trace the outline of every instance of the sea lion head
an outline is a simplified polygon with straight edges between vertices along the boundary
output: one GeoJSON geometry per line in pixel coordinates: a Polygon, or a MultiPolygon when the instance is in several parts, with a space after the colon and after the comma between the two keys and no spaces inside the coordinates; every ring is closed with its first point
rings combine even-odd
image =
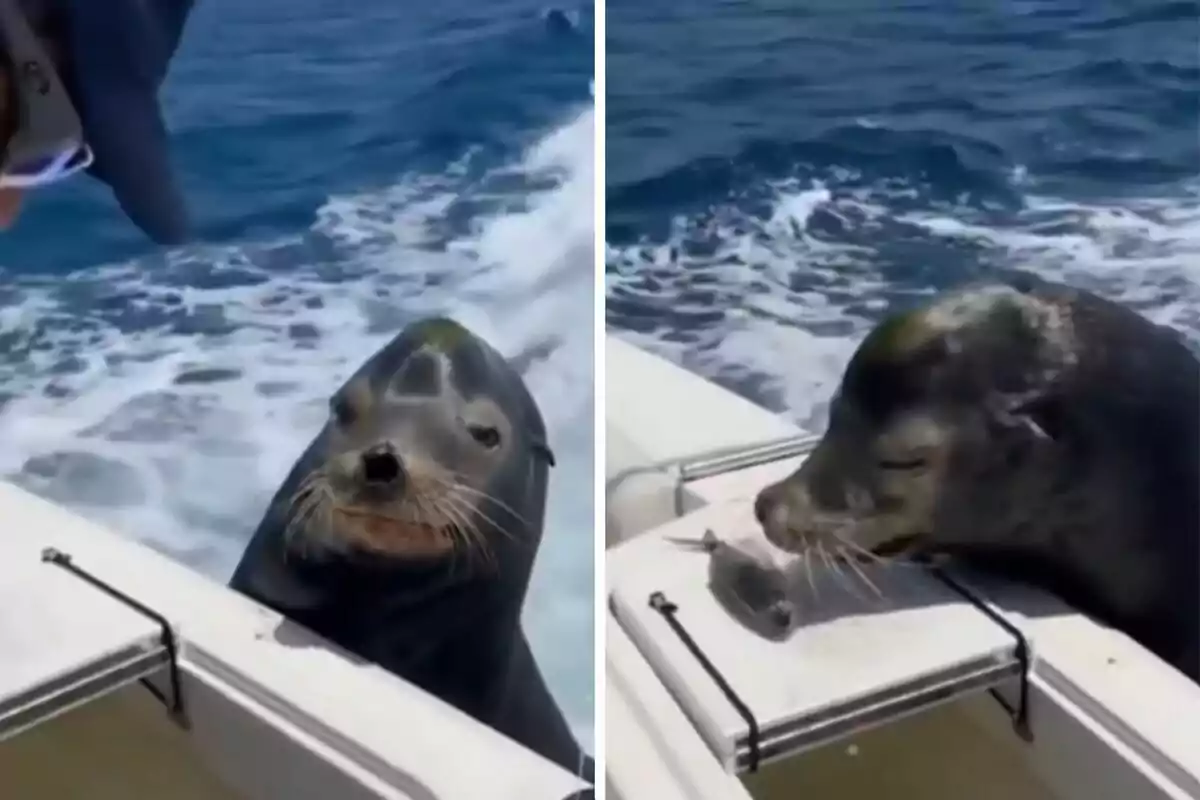
{"type": "Polygon", "coordinates": [[[759,492],[754,509],[770,542],[791,552],[886,550],[889,544],[931,536],[958,536],[966,546],[1006,535],[1004,525],[1018,520],[993,518],[992,525],[957,525],[969,515],[1004,514],[1004,509],[964,508],[972,503],[1004,506],[1007,491],[1018,491],[1009,474],[1024,469],[1026,479],[1037,479],[1032,465],[1053,460],[1054,385],[1075,360],[1070,313],[1063,306],[1007,285],[971,287],[942,297],[924,307],[887,318],[868,335],[853,355],[831,404],[828,428],[817,447],[793,474],[759,492]]]}
{"type": "Polygon", "coordinates": [[[427,562],[462,556],[490,563],[508,544],[517,543],[527,552],[535,549],[540,536],[547,468],[553,464],[541,415],[521,379],[498,352],[456,322],[438,316],[411,324],[348,379],[330,400],[328,422],[315,443],[316,457],[305,461],[312,466],[297,482],[289,500],[286,543],[289,552],[311,555],[313,549],[363,555],[376,561],[427,562]]]}

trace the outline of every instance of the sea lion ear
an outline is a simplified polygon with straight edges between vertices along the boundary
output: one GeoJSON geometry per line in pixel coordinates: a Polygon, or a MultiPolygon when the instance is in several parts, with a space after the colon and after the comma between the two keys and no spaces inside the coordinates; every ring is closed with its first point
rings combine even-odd
{"type": "Polygon", "coordinates": [[[1044,441],[1058,440],[1062,434],[1062,423],[1060,410],[1051,396],[1041,391],[1032,391],[1016,395],[1002,395],[997,402],[989,404],[992,418],[1002,426],[1007,428],[1023,430],[1035,438],[1044,441]]]}
{"type": "Polygon", "coordinates": [[[906,361],[910,368],[922,368],[926,370],[936,370],[962,352],[963,344],[961,334],[956,331],[946,331],[931,338],[918,347],[907,356],[906,361]]]}
{"type": "Polygon", "coordinates": [[[544,442],[535,440],[531,444],[531,448],[534,453],[542,458],[552,467],[556,467],[556,459],[550,447],[544,442]]]}

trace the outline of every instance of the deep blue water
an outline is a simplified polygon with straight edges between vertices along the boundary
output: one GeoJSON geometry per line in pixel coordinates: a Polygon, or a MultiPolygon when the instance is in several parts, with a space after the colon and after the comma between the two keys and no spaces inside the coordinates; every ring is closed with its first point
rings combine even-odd
{"type": "Polygon", "coordinates": [[[822,424],[825,402],[853,346],[884,311],[957,283],[1019,267],[1102,291],[1200,339],[1200,5],[1195,2],[1016,0],[1005,2],[842,2],[611,0],[607,15],[607,205],[608,323],[629,337],[814,428],[822,424]]]}
{"type": "Polygon", "coordinates": [[[544,408],[559,463],[551,485],[550,519],[525,616],[553,689],[588,742],[592,716],[592,331],[576,323],[593,309],[593,21],[590,3],[559,7],[566,17],[547,21],[543,4],[529,0],[442,0],[436,3],[206,0],[198,4],[164,92],[181,180],[194,210],[200,241],[180,249],[156,251],[121,215],[102,188],[84,180],[36,194],[15,230],[0,237],[0,472],[225,580],[270,495],[321,423],[327,396],[354,367],[416,313],[451,312],[510,354],[535,354],[526,376],[544,408]],[[214,368],[206,382],[177,380],[197,367],[214,368]]]}

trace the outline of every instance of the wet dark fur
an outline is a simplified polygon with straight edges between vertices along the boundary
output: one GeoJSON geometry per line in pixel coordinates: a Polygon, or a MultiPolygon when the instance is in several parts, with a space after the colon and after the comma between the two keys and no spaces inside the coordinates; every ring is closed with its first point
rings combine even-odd
{"type": "Polygon", "coordinates": [[[1068,310],[1077,361],[1053,375],[1037,360],[1037,338],[1013,329],[997,337],[964,330],[957,338],[965,346],[955,354],[942,337],[896,359],[874,357],[864,345],[853,358],[831,410],[831,424],[817,450],[792,476],[763,490],[757,503],[760,519],[768,519],[774,504],[786,503],[812,516],[855,517],[843,534],[873,548],[887,544],[871,539],[872,514],[888,514],[885,508],[850,511],[845,488],[852,483],[870,488],[872,472],[857,457],[895,414],[918,406],[935,408],[955,437],[939,479],[929,529],[891,532],[912,535],[919,549],[947,553],[985,570],[1046,588],[1080,610],[1121,630],[1200,683],[1200,361],[1175,331],[1152,323],[1130,309],[1087,292],[1020,275],[1010,285],[1068,310]]]}
{"type": "MultiPolygon", "coordinates": [[[[450,703],[471,716],[590,781],[594,780],[592,759],[582,752],[545,684],[521,627],[520,616],[542,532],[550,457],[542,416],[519,375],[491,346],[463,331],[466,340],[447,350],[456,364],[463,359],[464,369],[456,372],[455,384],[467,398],[482,392],[494,397],[512,422],[513,456],[486,490],[502,503],[484,503],[483,511],[490,520],[475,520],[487,537],[493,559],[482,567],[461,554],[445,558],[399,559],[366,552],[287,547],[285,534],[295,492],[306,476],[323,461],[331,423],[327,424],[301,456],[271,502],[229,585],[364,659],[371,661],[450,703]]],[[[373,391],[381,392],[409,355],[422,344],[430,325],[446,325],[442,320],[412,324],[366,362],[346,385],[366,376],[373,391]]],[[[446,742],[448,758],[453,758],[453,742],[446,742]]]]}

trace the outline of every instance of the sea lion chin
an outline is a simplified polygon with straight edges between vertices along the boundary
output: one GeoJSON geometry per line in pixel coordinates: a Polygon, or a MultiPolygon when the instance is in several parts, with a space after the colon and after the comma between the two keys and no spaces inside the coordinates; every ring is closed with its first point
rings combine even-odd
{"type": "Polygon", "coordinates": [[[1180,335],[1096,294],[1022,275],[1010,282],[973,286],[939,297],[927,306],[886,319],[869,334],[851,358],[831,405],[828,427],[817,447],[793,474],[761,490],[754,508],[767,539],[782,549],[807,555],[821,551],[851,554],[890,552],[944,553],[989,571],[1044,587],[1083,612],[1119,629],[1200,683],[1200,499],[1200,362],[1180,335]]]}

